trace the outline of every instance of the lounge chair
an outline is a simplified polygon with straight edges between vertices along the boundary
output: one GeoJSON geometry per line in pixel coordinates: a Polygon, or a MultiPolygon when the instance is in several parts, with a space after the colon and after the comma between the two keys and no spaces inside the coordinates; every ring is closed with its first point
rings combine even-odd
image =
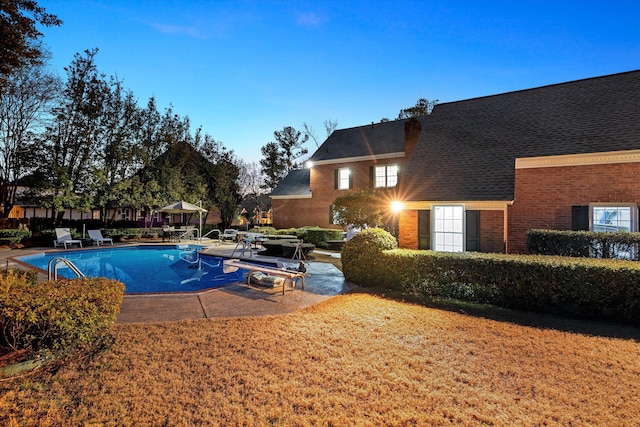
{"type": "Polygon", "coordinates": [[[89,237],[99,246],[102,244],[104,245],[105,242],[109,242],[113,247],[113,239],[111,238],[107,238],[103,237],[100,230],[88,230],[89,237]]]}
{"type": "Polygon", "coordinates": [[[54,247],[63,246],[67,250],[67,245],[72,244],[79,244],[81,248],[83,243],[79,240],[72,239],[71,233],[69,228],[55,228],[57,238],[54,242],[54,247]]]}

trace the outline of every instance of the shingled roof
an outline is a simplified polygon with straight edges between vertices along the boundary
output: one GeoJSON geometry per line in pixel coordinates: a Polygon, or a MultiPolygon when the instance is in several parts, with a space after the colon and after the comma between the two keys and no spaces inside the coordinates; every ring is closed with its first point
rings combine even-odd
{"type": "Polygon", "coordinates": [[[292,170],[287,175],[270,194],[271,197],[311,197],[310,182],[310,169],[301,169],[299,170],[292,170]]]}
{"type": "Polygon", "coordinates": [[[351,128],[335,130],[308,160],[314,162],[321,162],[342,161],[355,158],[400,153],[404,154],[405,135],[404,130],[404,124],[407,120],[396,120],[351,128]]]}
{"type": "MultiPolygon", "coordinates": [[[[514,199],[515,158],[640,149],[640,70],[564,83],[497,95],[437,105],[431,115],[423,118],[421,136],[403,172],[402,192],[414,201],[508,201],[514,199]]],[[[398,129],[398,136],[404,134],[398,129]]]]}

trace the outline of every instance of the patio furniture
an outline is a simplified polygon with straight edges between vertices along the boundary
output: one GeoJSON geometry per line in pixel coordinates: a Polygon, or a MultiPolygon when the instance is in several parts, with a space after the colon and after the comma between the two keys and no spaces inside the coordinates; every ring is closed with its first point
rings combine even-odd
{"type": "Polygon", "coordinates": [[[113,247],[113,239],[111,238],[106,238],[102,236],[101,230],[88,230],[88,234],[90,238],[94,241],[97,246],[104,245],[105,242],[109,242],[113,247]]]}
{"type": "Polygon", "coordinates": [[[55,228],[57,238],[54,242],[54,248],[60,246],[64,246],[65,249],[67,249],[67,245],[74,244],[78,244],[82,249],[82,242],[79,240],[73,239],[69,228],[55,228]]]}

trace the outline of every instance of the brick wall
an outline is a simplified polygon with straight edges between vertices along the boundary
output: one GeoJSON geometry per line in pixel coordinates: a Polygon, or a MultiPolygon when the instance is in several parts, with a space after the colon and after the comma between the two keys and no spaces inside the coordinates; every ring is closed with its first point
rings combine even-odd
{"type": "Polygon", "coordinates": [[[480,247],[482,252],[490,252],[505,253],[505,218],[504,211],[498,210],[487,210],[480,213],[480,247]]]}
{"type": "Polygon", "coordinates": [[[367,161],[315,166],[311,169],[310,178],[311,198],[299,199],[273,199],[272,207],[274,227],[281,228],[298,227],[308,225],[313,225],[325,228],[341,228],[340,226],[329,224],[329,208],[337,197],[348,191],[356,191],[370,188],[370,182],[369,167],[375,165],[387,165],[398,164],[402,166],[400,159],[391,159],[378,162],[367,161]],[[350,168],[353,176],[353,190],[338,190],[334,188],[335,170],[339,168],[350,168]]]}
{"type": "Polygon", "coordinates": [[[524,169],[517,169],[515,176],[515,195],[514,204],[508,208],[508,239],[507,252],[512,253],[526,253],[526,235],[528,230],[536,228],[563,230],[571,230],[571,205],[587,205],[598,202],[605,203],[640,203],[640,163],[622,163],[618,164],[576,166],[566,166],[524,169]]]}

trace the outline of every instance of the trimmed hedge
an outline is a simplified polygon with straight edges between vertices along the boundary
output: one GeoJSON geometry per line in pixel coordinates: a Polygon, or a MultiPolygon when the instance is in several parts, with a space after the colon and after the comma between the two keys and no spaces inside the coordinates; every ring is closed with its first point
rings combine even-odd
{"type": "Polygon", "coordinates": [[[449,253],[425,251],[396,250],[383,252],[377,264],[387,266],[378,273],[383,281],[392,287],[430,297],[447,298],[497,305],[501,307],[588,318],[640,323],[640,265],[631,261],[542,256],[471,253],[449,253]]]}
{"type": "Polygon", "coordinates": [[[344,246],[341,255],[343,274],[347,280],[357,284],[375,286],[383,286],[387,283],[377,271],[379,270],[384,271],[386,266],[381,262],[380,257],[382,251],[397,248],[397,243],[394,237],[383,229],[377,228],[370,228],[362,231],[349,240],[344,246]]]}
{"type": "Polygon", "coordinates": [[[618,258],[640,260],[640,233],[634,232],[619,232],[615,233],[605,232],[573,231],[547,230],[534,229],[527,233],[527,249],[530,254],[551,255],[578,257],[611,258],[618,258]]]}
{"type": "Polygon", "coordinates": [[[535,311],[584,318],[618,321],[640,325],[640,263],[623,260],[478,253],[451,253],[400,249],[382,250],[391,235],[382,236],[378,233],[358,239],[366,229],[346,244],[342,254],[342,262],[345,278],[361,286],[380,286],[434,298],[450,298],[459,300],[491,304],[507,308],[535,311]]]}
{"type": "Polygon", "coordinates": [[[26,275],[22,284],[6,285],[7,277],[0,278],[0,319],[0,345],[14,349],[27,349],[34,353],[41,352],[53,354],[63,357],[77,351],[91,351],[107,343],[110,338],[109,330],[119,312],[124,293],[124,285],[118,281],[100,278],[92,278],[54,281],[35,284],[28,283],[30,277],[26,275]]]}

